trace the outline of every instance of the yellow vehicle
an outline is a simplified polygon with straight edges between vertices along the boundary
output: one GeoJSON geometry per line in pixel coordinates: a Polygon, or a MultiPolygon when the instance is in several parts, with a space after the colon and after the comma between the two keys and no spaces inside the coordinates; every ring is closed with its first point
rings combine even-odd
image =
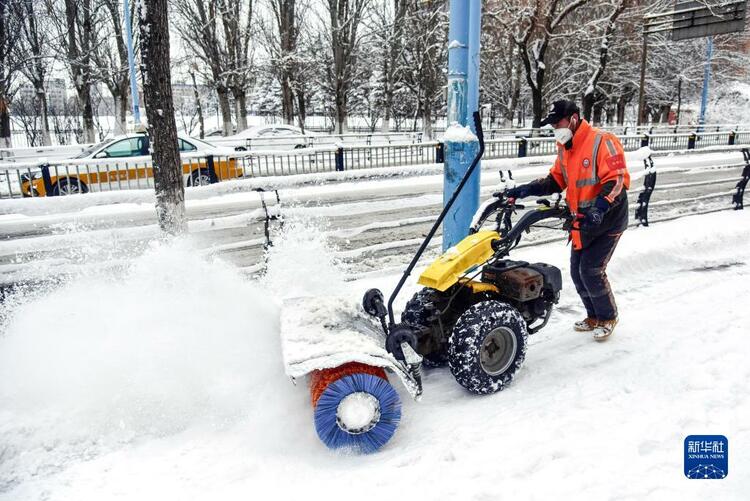
{"type": "MultiPolygon", "coordinates": [[[[49,194],[41,168],[21,175],[21,188],[23,196],[57,196],[81,193],[127,189],[152,188],[154,184],[153,171],[149,154],[148,136],[144,134],[132,134],[112,139],[92,146],[73,159],[49,165],[49,194]]],[[[240,178],[244,174],[236,159],[228,156],[232,151],[219,148],[200,140],[186,136],[178,136],[179,151],[183,156],[183,176],[186,186],[204,186],[216,181],[240,178]],[[213,174],[211,167],[210,161],[213,165],[213,174]]]]}

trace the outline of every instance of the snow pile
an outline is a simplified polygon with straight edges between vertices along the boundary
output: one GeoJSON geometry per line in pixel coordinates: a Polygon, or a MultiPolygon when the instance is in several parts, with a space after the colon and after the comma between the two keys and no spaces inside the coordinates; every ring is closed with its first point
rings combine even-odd
{"type": "Polygon", "coordinates": [[[277,337],[278,308],[260,288],[242,279],[234,268],[222,263],[203,261],[186,241],[168,245],[160,243],[132,262],[124,273],[92,274],[14,306],[5,319],[0,338],[0,492],[33,477],[36,471],[54,470],[71,461],[90,458],[132,443],[168,436],[195,427],[216,431],[238,425],[244,426],[257,447],[271,446],[280,437],[269,428],[293,407],[280,387],[286,387],[277,337]]]}
{"type": "Polygon", "coordinates": [[[445,130],[442,141],[447,142],[471,142],[478,141],[476,136],[468,126],[462,126],[456,123],[454,123],[445,130]]]}

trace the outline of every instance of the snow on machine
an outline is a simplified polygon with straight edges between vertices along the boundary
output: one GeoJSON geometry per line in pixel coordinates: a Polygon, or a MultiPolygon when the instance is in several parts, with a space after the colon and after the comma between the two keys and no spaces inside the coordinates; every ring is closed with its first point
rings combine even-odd
{"type": "Polygon", "coordinates": [[[298,298],[286,303],[281,327],[282,345],[287,375],[294,378],[310,375],[316,430],[321,440],[331,448],[349,447],[361,452],[375,452],[395,434],[401,414],[400,398],[386,378],[386,369],[396,374],[412,397],[418,399],[422,392],[421,366],[434,367],[448,365],[457,382],[473,394],[489,394],[505,389],[522,365],[527,349],[527,337],[545,326],[559,297],[562,285],[561,270],[549,264],[510,260],[506,257],[533,225],[545,220],[559,220],[565,228],[574,222],[566,206],[541,199],[537,207],[526,212],[513,225],[512,216],[523,207],[500,191],[481,206],[474,218],[468,236],[437,258],[419,277],[418,283],[424,287],[405,304],[399,323],[395,322],[393,304],[400,291],[485,152],[479,113],[473,114],[480,147],[479,152],[427,235],[386,302],[383,293],[377,289],[368,289],[360,306],[345,298],[298,298]],[[493,230],[481,229],[493,217],[496,224],[493,230]]]}

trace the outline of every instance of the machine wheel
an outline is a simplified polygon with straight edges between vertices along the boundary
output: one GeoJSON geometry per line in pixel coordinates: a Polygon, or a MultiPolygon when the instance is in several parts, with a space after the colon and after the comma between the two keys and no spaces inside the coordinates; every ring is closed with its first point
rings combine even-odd
{"type": "Polygon", "coordinates": [[[525,321],[519,311],[507,304],[496,300],[488,300],[472,305],[458,319],[448,342],[448,355],[449,367],[457,382],[472,393],[479,394],[488,394],[503,390],[511,382],[523,363],[527,347],[527,338],[528,334],[525,321]]]}
{"type": "MultiPolygon", "coordinates": [[[[434,289],[428,288],[424,288],[416,293],[406,304],[401,316],[401,322],[417,328],[432,329],[436,327],[433,322],[432,318],[440,307],[441,303],[443,299],[440,292],[434,289]]],[[[436,350],[432,347],[432,351],[423,356],[423,366],[432,368],[445,366],[448,362],[447,347],[447,341],[436,350]]],[[[452,327],[452,321],[450,325],[443,324],[445,331],[449,333],[452,327]]],[[[420,354],[427,350],[422,350],[424,343],[420,341],[420,354]]]]}
{"type": "Polygon", "coordinates": [[[66,177],[58,180],[54,185],[52,189],[52,196],[64,196],[82,193],[87,193],[89,190],[85,183],[74,177],[66,177]]]}
{"type": "Polygon", "coordinates": [[[188,179],[187,185],[188,187],[199,186],[207,186],[211,184],[211,177],[208,169],[197,169],[193,171],[188,179]]]}

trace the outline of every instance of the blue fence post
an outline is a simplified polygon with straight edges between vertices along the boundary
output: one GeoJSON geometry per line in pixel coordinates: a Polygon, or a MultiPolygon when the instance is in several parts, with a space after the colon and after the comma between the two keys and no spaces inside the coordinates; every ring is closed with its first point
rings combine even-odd
{"type": "Polygon", "coordinates": [[[695,133],[691,133],[689,137],[688,138],[688,142],[687,149],[695,149],[697,136],[695,133]]]}
{"type": "Polygon", "coordinates": [[[444,163],[445,161],[444,150],[444,145],[442,142],[438,142],[436,145],[435,157],[436,155],[435,162],[438,163],[444,163]]]}
{"type": "Polygon", "coordinates": [[[644,133],[641,140],[641,147],[648,147],[650,143],[650,136],[648,133],[644,133]]]}

